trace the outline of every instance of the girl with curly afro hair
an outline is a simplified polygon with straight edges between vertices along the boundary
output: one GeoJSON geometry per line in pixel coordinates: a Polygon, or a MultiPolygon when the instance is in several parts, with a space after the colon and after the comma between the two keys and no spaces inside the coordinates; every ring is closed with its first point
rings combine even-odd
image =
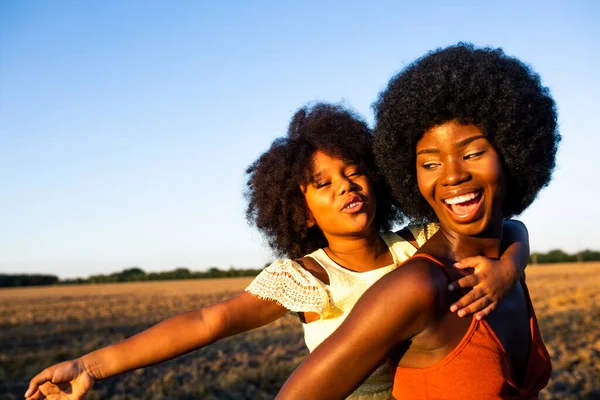
{"type": "MultiPolygon", "coordinates": [[[[293,310],[304,324],[306,345],[312,350],[339,326],[363,292],[377,280],[414,254],[417,249],[438,226],[412,226],[399,233],[387,232],[392,223],[400,220],[401,214],[376,167],[372,151],[372,133],[364,121],[353,112],[338,105],[317,104],[299,110],[291,121],[287,137],[277,139],[247,170],[247,218],[265,235],[272,249],[282,257],[264,270],[243,293],[223,302],[173,317],[123,342],[48,368],[33,378],[26,394],[28,399],[57,398],[70,392],[70,398],[80,399],[96,381],[130,370],[164,361],[212,343],[222,338],[263,326],[293,310]]],[[[498,301],[502,294],[510,289],[518,274],[516,266],[525,267],[527,239],[521,226],[513,226],[514,238],[500,261],[483,260],[480,271],[469,278],[479,281],[478,295],[464,299],[465,305],[479,298],[483,303],[475,304],[466,311],[478,311],[498,301]],[[501,270],[504,274],[488,274],[493,270],[501,270]]],[[[355,398],[383,399],[389,397],[392,384],[387,366],[382,366],[356,391],[355,398]]]]}
{"type": "Polygon", "coordinates": [[[536,74],[519,60],[506,56],[501,49],[477,48],[467,43],[430,52],[393,77],[375,104],[376,122],[374,149],[378,163],[397,201],[409,217],[426,221],[439,221],[439,229],[413,257],[373,285],[361,298],[343,324],[307,358],[285,384],[278,399],[342,399],[349,393],[378,365],[387,359],[394,371],[393,397],[397,399],[534,399],[548,382],[552,364],[540,334],[532,304],[523,277],[506,295],[488,319],[460,318],[448,310],[454,299],[446,287],[462,275],[454,263],[464,257],[496,257],[500,255],[504,219],[523,211],[550,180],[559,140],[554,102],[536,74]]]}

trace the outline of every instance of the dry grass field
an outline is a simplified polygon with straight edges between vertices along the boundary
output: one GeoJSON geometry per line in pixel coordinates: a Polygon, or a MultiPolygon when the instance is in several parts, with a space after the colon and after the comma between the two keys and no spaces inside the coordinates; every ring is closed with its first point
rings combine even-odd
{"type": "MultiPolygon", "coordinates": [[[[250,278],[231,279],[52,287],[0,290],[0,399],[20,399],[30,378],[46,366],[121,340],[171,315],[216,302],[242,290],[249,283],[250,278]]],[[[300,324],[291,314],[269,326],[225,340],[167,363],[135,371],[97,383],[86,399],[271,399],[285,379],[306,354],[300,324]]],[[[600,263],[528,267],[527,278],[543,335],[553,360],[553,374],[551,382],[541,395],[541,399],[600,399],[600,263]]]]}

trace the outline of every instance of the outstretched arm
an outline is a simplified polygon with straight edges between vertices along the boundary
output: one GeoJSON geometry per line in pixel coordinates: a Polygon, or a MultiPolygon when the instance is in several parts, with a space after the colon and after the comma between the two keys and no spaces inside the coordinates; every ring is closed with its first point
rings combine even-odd
{"type": "Polygon", "coordinates": [[[162,362],[200,348],[223,338],[268,324],[284,315],[288,310],[274,302],[260,299],[244,291],[231,299],[200,309],[179,314],[119,343],[94,351],[75,360],[63,362],[47,368],[32,379],[25,395],[27,399],[37,400],[45,396],[48,400],[57,399],[80,399],[91,387],[95,381],[107,378],[124,372],[162,362]]]}
{"type": "Polygon", "coordinates": [[[360,299],[344,323],[326,340],[316,348],[290,377],[280,391],[277,399],[343,399],[359,386],[386,358],[392,349],[402,342],[421,332],[436,315],[435,310],[439,306],[440,292],[445,292],[447,281],[444,276],[440,277],[440,268],[436,266],[432,267],[420,260],[411,260],[398,269],[388,274],[371,287],[360,299]]]}
{"type": "Polygon", "coordinates": [[[502,254],[499,260],[493,260],[482,256],[466,258],[457,263],[456,267],[465,269],[472,268],[474,273],[465,277],[449,285],[449,290],[456,290],[467,287],[472,287],[472,290],[451,306],[450,310],[462,317],[475,313],[476,319],[482,319],[491,313],[502,299],[512,288],[520,278],[524,276],[529,257],[529,242],[528,231],[522,222],[515,220],[504,220],[502,243],[502,254]]]}

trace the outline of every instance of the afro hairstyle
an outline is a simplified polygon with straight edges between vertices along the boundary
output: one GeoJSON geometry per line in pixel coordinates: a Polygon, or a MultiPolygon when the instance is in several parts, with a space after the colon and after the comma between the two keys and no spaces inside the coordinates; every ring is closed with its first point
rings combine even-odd
{"type": "Polygon", "coordinates": [[[557,117],[555,103],[546,87],[542,86],[538,75],[522,62],[506,55],[501,49],[476,48],[471,44],[460,43],[446,48],[435,50],[418,59],[390,79],[387,88],[381,92],[373,106],[376,118],[374,141],[374,152],[379,167],[386,179],[397,202],[407,216],[418,221],[437,221],[435,213],[421,195],[418,187],[416,173],[416,145],[424,133],[431,128],[452,120],[477,126],[484,134],[497,151],[503,163],[507,190],[503,206],[503,216],[507,218],[521,213],[533,202],[540,190],[549,183],[554,168],[557,148],[561,138],[557,130],[557,117]]]}
{"type": "Polygon", "coordinates": [[[319,103],[300,108],[293,117],[290,123],[287,136],[276,139],[268,150],[246,169],[247,179],[245,194],[247,202],[246,216],[249,223],[257,227],[264,236],[272,250],[280,257],[299,258],[318,249],[327,246],[327,240],[317,225],[308,228],[307,221],[309,216],[304,194],[301,187],[311,183],[314,153],[319,150],[329,155],[356,164],[365,174],[373,186],[376,199],[376,214],[374,222],[378,230],[388,230],[395,221],[400,221],[402,215],[395,203],[387,185],[377,170],[372,151],[372,132],[362,118],[349,109],[336,104],[319,103]]]}

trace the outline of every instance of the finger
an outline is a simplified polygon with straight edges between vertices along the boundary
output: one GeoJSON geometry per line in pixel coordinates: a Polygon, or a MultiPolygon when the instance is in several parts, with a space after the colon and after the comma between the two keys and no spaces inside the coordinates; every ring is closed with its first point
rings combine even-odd
{"type": "Polygon", "coordinates": [[[44,397],[51,398],[60,398],[60,394],[63,392],[61,388],[57,385],[50,382],[45,383],[39,387],[39,391],[41,392],[44,397]]]}
{"type": "Polygon", "coordinates": [[[44,397],[40,390],[35,389],[37,390],[31,394],[26,395],[26,400],[40,400],[44,399],[44,397]]]}
{"type": "Polygon", "coordinates": [[[30,396],[38,390],[39,386],[47,382],[51,381],[52,377],[52,373],[47,369],[45,369],[33,378],[31,380],[29,384],[28,390],[26,391],[25,396],[26,397],[30,396]]]}
{"type": "Polygon", "coordinates": [[[458,290],[462,288],[466,288],[473,287],[480,283],[481,277],[478,275],[470,275],[463,277],[456,281],[452,282],[448,285],[448,290],[453,291],[458,290]]]}
{"type": "Polygon", "coordinates": [[[461,270],[466,274],[471,274],[475,271],[474,267],[478,266],[477,265],[469,264],[465,264],[461,262],[457,262],[453,264],[456,268],[461,270]]]}
{"type": "Polygon", "coordinates": [[[37,382],[34,382],[33,379],[30,382],[30,383],[27,390],[24,395],[25,398],[28,398],[32,396],[36,393],[38,392],[38,386],[37,382]]]}
{"type": "Polygon", "coordinates": [[[472,303],[468,306],[460,309],[457,313],[458,316],[462,318],[467,316],[478,312],[484,309],[492,303],[492,300],[486,297],[483,297],[478,300],[472,303]]]}
{"type": "Polygon", "coordinates": [[[472,257],[467,257],[462,259],[454,264],[454,266],[460,269],[470,268],[474,268],[481,264],[483,257],[479,256],[474,256],[472,257]]]}
{"type": "MultiPolygon", "coordinates": [[[[460,298],[458,301],[451,305],[450,310],[452,312],[456,312],[459,310],[469,306],[476,301],[483,297],[486,294],[480,290],[474,289],[460,298]]],[[[463,316],[460,313],[459,316],[463,316]]]]}
{"type": "Polygon", "coordinates": [[[492,311],[494,311],[498,303],[499,302],[492,302],[491,304],[482,310],[478,312],[475,316],[476,319],[481,320],[485,318],[490,315],[492,311]]]}

